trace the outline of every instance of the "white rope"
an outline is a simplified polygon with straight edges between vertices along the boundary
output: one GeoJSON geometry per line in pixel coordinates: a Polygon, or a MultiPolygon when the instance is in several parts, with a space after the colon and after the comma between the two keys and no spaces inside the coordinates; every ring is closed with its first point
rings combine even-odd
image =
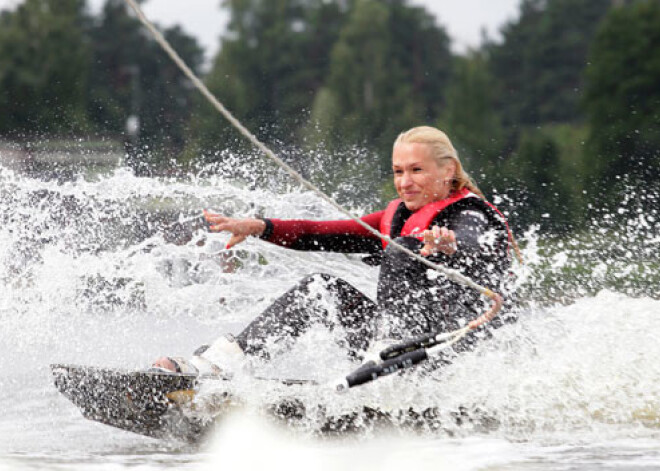
{"type": "Polygon", "coordinates": [[[230,123],[253,144],[269,158],[286,171],[297,181],[306,188],[313,192],[336,209],[376,236],[382,239],[426,266],[442,273],[450,280],[463,284],[485,295],[491,297],[492,291],[476,283],[459,272],[433,263],[391,239],[352,214],[302,176],[285,162],[278,157],[263,143],[246,128],[242,124],[208,89],[204,84],[185,63],[164,37],[146,17],[134,0],[124,0],[134,10],[138,18],[149,30],[159,44],[195,86],[230,123]]]}

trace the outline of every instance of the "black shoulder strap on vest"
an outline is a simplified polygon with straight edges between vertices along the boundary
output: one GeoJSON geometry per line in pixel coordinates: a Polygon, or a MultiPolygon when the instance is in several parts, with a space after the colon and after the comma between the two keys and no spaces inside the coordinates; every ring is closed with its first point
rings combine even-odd
{"type": "Polygon", "coordinates": [[[400,236],[402,230],[405,223],[412,213],[405,205],[405,203],[401,202],[398,207],[393,217],[390,230],[390,237],[393,239],[400,236]]]}
{"type": "Polygon", "coordinates": [[[487,217],[489,225],[501,229],[506,232],[507,230],[506,225],[501,215],[480,198],[471,198],[465,198],[451,205],[445,210],[447,215],[465,210],[473,209],[482,213],[487,217]]]}

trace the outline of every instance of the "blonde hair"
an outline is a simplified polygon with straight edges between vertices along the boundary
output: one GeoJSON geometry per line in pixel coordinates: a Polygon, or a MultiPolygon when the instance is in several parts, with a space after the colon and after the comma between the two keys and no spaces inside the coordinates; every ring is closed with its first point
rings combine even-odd
{"type": "Polygon", "coordinates": [[[466,187],[469,190],[485,200],[484,195],[472,179],[463,168],[456,150],[447,135],[442,131],[436,128],[428,126],[420,126],[411,129],[400,134],[394,142],[394,146],[403,143],[415,143],[427,145],[432,156],[439,166],[445,165],[447,160],[453,160],[456,169],[454,178],[452,182],[452,191],[459,191],[466,187]]]}

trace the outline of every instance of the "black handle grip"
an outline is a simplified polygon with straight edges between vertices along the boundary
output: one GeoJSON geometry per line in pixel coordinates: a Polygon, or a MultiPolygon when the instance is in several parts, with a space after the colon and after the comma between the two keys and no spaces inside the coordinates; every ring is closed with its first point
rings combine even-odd
{"type": "Polygon", "coordinates": [[[386,348],[379,353],[380,358],[383,360],[388,360],[403,354],[423,348],[427,348],[436,344],[435,338],[438,333],[434,333],[416,337],[411,339],[391,346],[386,348]]]}
{"type": "Polygon", "coordinates": [[[402,354],[379,364],[372,362],[367,363],[346,377],[346,381],[349,388],[355,386],[363,384],[374,380],[379,377],[391,374],[399,370],[407,368],[426,360],[428,357],[426,350],[422,348],[402,354]]]}

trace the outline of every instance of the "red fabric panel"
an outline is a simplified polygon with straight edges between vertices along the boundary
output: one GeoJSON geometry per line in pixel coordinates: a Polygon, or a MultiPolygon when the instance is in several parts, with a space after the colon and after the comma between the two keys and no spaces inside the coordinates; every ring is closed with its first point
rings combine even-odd
{"type": "MultiPolygon", "coordinates": [[[[303,220],[292,220],[270,219],[273,224],[273,231],[268,241],[275,244],[283,246],[289,246],[294,244],[301,235],[309,234],[312,235],[316,234],[320,235],[333,234],[351,235],[362,237],[377,238],[374,235],[361,226],[356,222],[352,220],[319,221],[303,220]]],[[[385,211],[384,210],[364,216],[360,219],[375,229],[379,229],[381,219],[385,211]]]]}

